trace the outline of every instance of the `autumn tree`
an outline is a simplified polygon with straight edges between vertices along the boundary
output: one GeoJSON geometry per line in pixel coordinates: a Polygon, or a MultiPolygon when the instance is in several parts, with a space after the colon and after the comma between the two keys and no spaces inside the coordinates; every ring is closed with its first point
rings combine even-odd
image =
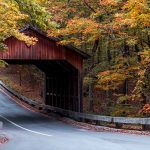
{"type": "Polygon", "coordinates": [[[38,39],[35,38],[37,37],[31,37],[27,36],[19,31],[24,25],[28,24],[36,26],[46,32],[47,28],[58,26],[57,25],[54,21],[51,20],[51,15],[47,10],[45,6],[46,5],[46,1],[44,0],[32,0],[34,1],[26,0],[0,0],[0,44],[0,49],[5,49],[7,48],[5,44],[3,43],[5,39],[11,36],[13,36],[20,40],[24,41],[29,44],[35,44],[38,39]]]}
{"type": "Polygon", "coordinates": [[[148,0],[125,0],[80,0],[76,1],[72,0],[59,0],[55,1],[49,1],[49,10],[52,14],[55,21],[59,23],[60,26],[57,28],[50,28],[49,32],[48,32],[50,36],[58,37],[61,39],[59,44],[70,44],[70,43],[82,48],[92,56],[91,60],[86,63],[87,68],[86,71],[86,81],[88,77],[91,84],[91,78],[93,79],[96,89],[108,91],[108,97],[110,90],[114,91],[118,89],[122,86],[124,87],[124,91],[122,94],[127,97],[126,101],[132,101],[137,96],[139,101],[144,101],[141,99],[146,99],[147,95],[148,94],[143,91],[147,91],[148,85],[145,81],[148,80],[144,77],[146,77],[149,70],[143,68],[150,68],[144,63],[146,58],[143,58],[143,53],[149,53],[149,43],[150,39],[149,35],[150,19],[150,5],[148,0]],[[128,80],[132,78],[136,79],[136,84],[131,95],[128,96],[128,80]],[[95,78],[97,78],[97,82],[95,82],[95,78]]]}
{"type": "Polygon", "coordinates": [[[94,92],[96,90],[105,91],[108,104],[110,106],[109,102],[113,102],[115,105],[125,103],[132,105],[138,104],[139,109],[144,113],[149,113],[149,102],[150,76],[149,78],[150,68],[149,62],[150,52],[150,4],[149,0],[74,0],[0,0],[0,49],[6,49],[6,47],[3,43],[7,37],[13,36],[29,44],[36,44],[37,39],[33,37],[29,37],[19,32],[19,29],[26,24],[33,25],[48,33],[49,36],[57,37],[61,40],[57,43],[63,45],[72,44],[90,54],[91,58],[85,62],[85,77],[84,81],[86,94],[88,93],[90,101],[90,111],[92,111],[94,92]],[[129,93],[129,82],[133,82],[134,87],[129,93]],[[113,95],[119,96],[115,102],[112,99],[113,95]],[[121,89],[119,93],[117,92],[121,89]]]}
{"type": "Polygon", "coordinates": [[[7,49],[6,45],[3,43],[5,39],[11,36],[13,36],[20,40],[24,41],[29,44],[35,44],[37,40],[37,39],[33,37],[29,37],[24,34],[19,32],[19,30],[23,24],[24,21],[28,19],[28,16],[20,11],[19,8],[18,4],[14,1],[8,0],[0,0],[0,49],[2,50],[7,49]]]}

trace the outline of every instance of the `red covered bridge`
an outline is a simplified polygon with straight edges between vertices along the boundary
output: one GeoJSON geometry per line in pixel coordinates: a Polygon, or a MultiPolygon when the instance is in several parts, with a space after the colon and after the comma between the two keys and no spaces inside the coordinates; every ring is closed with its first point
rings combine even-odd
{"type": "Polygon", "coordinates": [[[45,97],[44,95],[45,104],[69,110],[81,112],[82,110],[82,87],[83,65],[83,60],[89,57],[87,54],[76,48],[70,45],[65,46],[57,45],[57,39],[49,37],[44,33],[38,29],[34,27],[27,26],[20,31],[23,32],[27,35],[33,36],[38,38],[37,45],[29,46],[22,41],[20,41],[13,37],[8,38],[5,42],[9,49],[5,52],[0,52],[0,58],[8,63],[15,64],[31,64],[35,65],[45,73],[45,85],[44,89],[45,97]]]}

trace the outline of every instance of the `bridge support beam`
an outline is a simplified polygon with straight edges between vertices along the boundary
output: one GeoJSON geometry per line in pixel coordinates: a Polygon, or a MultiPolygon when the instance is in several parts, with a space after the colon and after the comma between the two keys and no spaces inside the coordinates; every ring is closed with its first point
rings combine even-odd
{"type": "Polygon", "coordinates": [[[79,112],[83,112],[83,94],[82,96],[83,92],[83,73],[79,71],[78,72],[78,110],[79,112]]]}

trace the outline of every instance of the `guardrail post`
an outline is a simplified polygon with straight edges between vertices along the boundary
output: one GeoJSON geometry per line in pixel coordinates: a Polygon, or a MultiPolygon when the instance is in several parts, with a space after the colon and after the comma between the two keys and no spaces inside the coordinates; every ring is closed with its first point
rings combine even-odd
{"type": "Polygon", "coordinates": [[[0,130],[2,130],[3,126],[3,122],[0,121],[0,130]]]}
{"type": "Polygon", "coordinates": [[[146,131],[149,130],[150,132],[150,125],[142,125],[142,130],[146,131]]]}
{"type": "Polygon", "coordinates": [[[119,123],[115,123],[116,128],[121,129],[123,125],[124,124],[119,123]]]}
{"type": "Polygon", "coordinates": [[[96,121],[96,125],[101,125],[101,121],[97,120],[96,121]]]}

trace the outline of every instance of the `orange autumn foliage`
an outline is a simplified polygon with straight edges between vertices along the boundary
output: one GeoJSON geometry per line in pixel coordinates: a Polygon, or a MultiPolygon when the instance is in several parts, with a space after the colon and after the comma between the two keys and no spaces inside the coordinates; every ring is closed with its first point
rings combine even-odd
{"type": "Polygon", "coordinates": [[[150,115],[150,104],[147,104],[143,107],[142,112],[150,115]]]}

